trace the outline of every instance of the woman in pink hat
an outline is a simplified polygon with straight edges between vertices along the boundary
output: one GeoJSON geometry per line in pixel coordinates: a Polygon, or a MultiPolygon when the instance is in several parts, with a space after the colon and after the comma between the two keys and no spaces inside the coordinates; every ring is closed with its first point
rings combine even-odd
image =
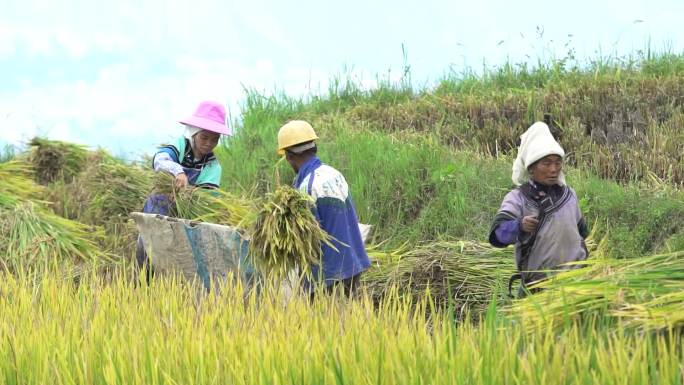
{"type": "MultiPolygon", "coordinates": [[[[202,101],[193,115],[178,122],[185,126],[185,134],[172,144],[162,146],[153,158],[153,167],[156,172],[165,172],[175,177],[174,185],[178,188],[193,186],[208,188],[218,188],[220,184],[222,169],[213,152],[218,143],[220,135],[231,135],[231,131],[226,124],[226,115],[224,106],[218,103],[210,101],[202,101]]],[[[147,199],[142,212],[169,215],[170,200],[168,196],[161,194],[154,194],[147,199]]],[[[139,264],[142,266],[146,264],[147,258],[141,238],[139,236],[136,256],[139,264]]]]}
{"type": "Polygon", "coordinates": [[[193,115],[179,122],[186,126],[184,136],[178,139],[175,144],[162,146],[153,159],[154,171],[168,173],[174,176],[176,187],[184,187],[188,185],[215,188],[219,187],[221,176],[221,168],[212,151],[218,143],[220,135],[232,135],[225,122],[226,116],[224,107],[218,103],[204,100],[198,107],[193,115]]]}

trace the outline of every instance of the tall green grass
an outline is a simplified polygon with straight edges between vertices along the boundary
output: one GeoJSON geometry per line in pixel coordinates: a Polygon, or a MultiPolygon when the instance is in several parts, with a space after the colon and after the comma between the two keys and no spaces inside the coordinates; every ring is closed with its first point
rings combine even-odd
{"type": "MultiPolygon", "coordinates": [[[[321,101],[313,101],[310,106],[285,96],[273,97],[250,94],[246,101],[243,127],[217,151],[224,169],[223,188],[238,192],[255,185],[257,193],[271,190],[275,182],[277,156],[275,151],[277,131],[286,120],[297,118],[310,119],[319,136],[319,155],[323,161],[340,170],[348,181],[361,222],[373,224],[372,242],[389,241],[392,246],[442,238],[486,240],[490,223],[507,191],[511,189],[510,173],[513,155],[491,156],[476,149],[458,150],[442,142],[438,132],[390,132],[356,125],[340,115],[318,115],[313,111],[321,101]]],[[[684,243],[684,194],[669,182],[648,173],[640,181],[621,183],[599,177],[590,169],[567,166],[568,181],[578,194],[584,215],[595,228],[598,239],[606,236],[611,255],[622,257],[635,257],[649,252],[675,250],[684,243]]],[[[280,183],[291,183],[295,173],[282,161],[278,171],[280,183]]]]}
{"type": "Polygon", "coordinates": [[[7,162],[15,158],[15,157],[17,153],[17,149],[15,146],[8,144],[4,144],[6,145],[0,146],[0,163],[7,162]]]}
{"type": "MultiPolygon", "coordinates": [[[[327,94],[298,99],[282,95],[266,97],[253,92],[248,95],[243,109],[245,130],[276,128],[285,121],[296,117],[386,133],[414,133],[434,136],[441,143],[453,149],[468,149],[492,155],[508,154],[514,151],[517,138],[532,123],[550,113],[554,129],[569,154],[569,163],[600,176],[625,182],[640,180],[651,172],[671,183],[680,184],[684,182],[684,156],[680,148],[683,141],[684,103],[684,56],[670,53],[654,54],[647,52],[628,57],[571,64],[563,59],[534,65],[510,63],[496,68],[485,68],[482,73],[469,72],[446,75],[435,88],[413,89],[404,82],[397,83],[381,82],[376,88],[366,89],[352,80],[334,80],[327,94]]],[[[245,134],[254,140],[257,136],[245,134]]]]}

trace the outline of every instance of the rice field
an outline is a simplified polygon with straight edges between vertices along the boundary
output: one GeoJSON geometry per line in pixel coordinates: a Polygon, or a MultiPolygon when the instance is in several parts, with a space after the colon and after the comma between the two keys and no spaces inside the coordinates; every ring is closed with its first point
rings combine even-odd
{"type": "Polygon", "coordinates": [[[515,320],[495,316],[501,309],[491,304],[485,321],[478,323],[456,323],[449,312],[435,312],[425,317],[425,301],[415,306],[396,296],[377,308],[367,295],[351,302],[337,297],[322,297],[313,304],[303,297],[284,300],[282,291],[267,290],[268,294],[260,297],[235,286],[223,286],[219,295],[198,295],[196,288],[173,279],[155,280],[149,286],[120,276],[106,282],[95,276],[84,277],[77,285],[55,276],[45,276],[39,282],[8,276],[0,284],[0,313],[0,377],[5,384],[51,383],[56,384],[275,384],[323,383],[328,384],[450,384],[457,383],[480,384],[681,384],[684,373],[681,335],[672,329],[653,334],[632,333],[618,325],[602,326],[600,319],[588,324],[570,324],[559,332],[541,326],[527,333],[515,320]]]}
{"type": "Polygon", "coordinates": [[[646,384],[684,384],[684,192],[681,185],[682,154],[675,149],[681,134],[681,57],[666,56],[625,64],[611,63],[589,68],[502,68],[479,77],[445,78],[435,90],[418,91],[390,83],[368,91],[349,83],[325,96],[300,99],[247,93],[239,135],[223,142],[217,152],[224,171],[221,191],[173,190],[170,177],[152,174],[147,162],[129,163],[83,146],[37,138],[26,151],[5,150],[0,166],[0,384],[646,384]],[[508,298],[506,283],[514,268],[513,249],[495,249],[485,243],[488,226],[504,194],[510,189],[511,142],[524,123],[550,110],[572,155],[566,174],[592,230],[588,245],[592,256],[584,268],[563,272],[540,284],[541,292],[520,300],[508,298]],[[320,136],[320,157],[343,172],[349,183],[361,222],[374,225],[367,249],[373,265],[362,277],[359,293],[350,299],[339,294],[308,296],[276,279],[295,266],[316,257],[320,243],[328,241],[307,210],[309,201],[288,187],[293,172],[274,155],[275,134],[281,123],[295,117],[310,119],[320,136]],[[238,227],[251,239],[250,255],[261,275],[250,284],[231,277],[211,285],[211,292],[171,274],[149,278],[133,267],[137,231],[127,214],[140,210],[147,196],[155,191],[171,195],[174,216],[238,227]],[[605,111],[587,109],[586,100],[594,95],[609,101],[614,114],[635,110],[648,124],[635,126],[634,136],[611,144],[582,129],[609,120],[605,111]]]}

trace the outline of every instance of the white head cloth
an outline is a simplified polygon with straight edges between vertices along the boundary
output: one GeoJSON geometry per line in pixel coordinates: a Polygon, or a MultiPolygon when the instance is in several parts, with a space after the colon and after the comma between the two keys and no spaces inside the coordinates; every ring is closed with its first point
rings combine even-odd
{"type": "Polygon", "coordinates": [[[184,134],[185,138],[186,138],[192,141],[193,136],[204,129],[197,127],[189,125],[185,125],[185,130],[184,134]]]}
{"type": "MultiPolygon", "coordinates": [[[[514,184],[518,186],[529,181],[530,177],[528,167],[537,161],[549,155],[557,155],[564,159],[565,154],[564,150],[552,135],[547,124],[540,122],[535,122],[521,137],[521,142],[518,151],[517,157],[513,163],[512,172],[512,179],[514,184]]],[[[559,178],[559,184],[564,185],[565,181],[564,175],[561,171],[559,178]]]]}

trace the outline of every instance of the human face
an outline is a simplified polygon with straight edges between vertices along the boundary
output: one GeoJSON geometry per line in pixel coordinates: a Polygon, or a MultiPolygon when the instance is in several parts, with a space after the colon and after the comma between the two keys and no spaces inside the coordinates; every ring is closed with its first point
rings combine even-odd
{"type": "Polygon", "coordinates": [[[558,183],[563,164],[563,161],[561,157],[557,155],[550,155],[541,159],[532,165],[529,170],[535,182],[550,186],[558,183]]]}
{"type": "Polygon", "coordinates": [[[298,172],[299,168],[299,163],[297,160],[297,156],[294,154],[286,151],[285,156],[287,161],[295,172],[296,173],[298,172]]]}
{"type": "Polygon", "coordinates": [[[219,140],[220,134],[212,132],[205,130],[199,132],[194,136],[195,150],[198,154],[196,154],[198,158],[200,158],[210,153],[217,145],[219,140]]]}

